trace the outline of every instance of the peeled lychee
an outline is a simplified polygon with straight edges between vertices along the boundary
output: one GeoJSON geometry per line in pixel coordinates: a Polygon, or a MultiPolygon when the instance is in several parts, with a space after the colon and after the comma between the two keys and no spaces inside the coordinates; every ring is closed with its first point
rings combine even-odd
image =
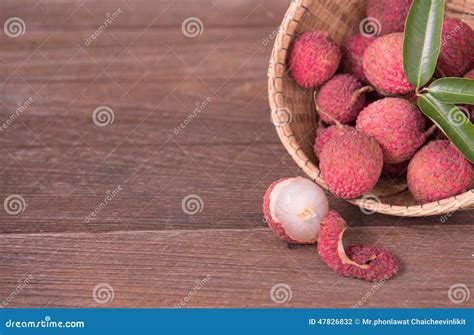
{"type": "Polygon", "coordinates": [[[356,125],[357,130],[375,138],[379,143],[383,151],[385,163],[396,164],[409,160],[417,150],[424,142],[426,138],[424,131],[425,124],[425,120],[421,112],[413,105],[404,99],[396,98],[384,98],[373,103],[366,107],[359,115],[356,125]]]}
{"type": "Polygon", "coordinates": [[[474,33],[468,24],[460,20],[452,18],[446,18],[443,23],[443,28],[441,49],[438,61],[438,68],[443,76],[459,77],[462,76],[474,66],[474,33]]]}
{"type": "Polygon", "coordinates": [[[370,44],[375,40],[375,37],[371,37],[360,34],[357,34],[347,39],[344,45],[344,49],[345,53],[343,57],[343,65],[344,71],[353,75],[359,80],[365,83],[369,83],[365,75],[363,68],[363,58],[365,51],[370,44]]]}
{"type": "Polygon", "coordinates": [[[381,93],[385,95],[404,94],[414,91],[415,87],[409,83],[405,75],[403,67],[403,33],[392,33],[378,38],[368,46],[363,58],[363,66],[365,75],[371,84],[381,93]]]}
{"type": "Polygon", "coordinates": [[[376,140],[360,132],[351,131],[345,134],[331,138],[326,144],[323,149],[320,156],[320,168],[324,179],[330,191],[339,197],[347,199],[354,198],[361,196],[373,188],[377,182],[381,174],[383,163],[383,155],[380,147],[376,140]]]}
{"type": "Polygon", "coordinates": [[[411,161],[408,167],[407,179],[409,189],[419,203],[426,203],[435,201],[457,195],[469,189],[472,173],[472,166],[454,146],[448,140],[439,140],[430,142],[418,151],[411,161]]]}
{"type": "Polygon", "coordinates": [[[405,26],[405,22],[412,2],[412,0],[368,0],[367,7],[367,16],[370,18],[375,18],[380,24],[380,34],[383,35],[398,32],[403,32],[405,26]]]}
{"type": "Polygon", "coordinates": [[[328,200],[323,190],[317,185],[308,179],[300,177],[292,178],[282,179],[271,184],[264,196],[263,203],[263,208],[264,218],[274,233],[281,239],[291,243],[311,244],[316,242],[319,234],[321,220],[325,217],[329,210],[328,200]]]}
{"type": "Polygon", "coordinates": [[[317,127],[316,136],[314,148],[315,156],[319,157],[325,145],[329,141],[334,137],[338,136],[342,136],[344,134],[349,131],[355,131],[355,129],[349,126],[340,124],[341,125],[333,125],[326,128],[322,126],[317,127]]]}
{"type": "Polygon", "coordinates": [[[316,109],[320,118],[325,122],[329,124],[334,124],[338,122],[345,124],[351,123],[355,121],[359,113],[365,107],[366,93],[373,89],[370,87],[362,87],[362,85],[354,76],[346,74],[341,74],[335,76],[323,85],[315,95],[316,109]]]}
{"type": "Polygon", "coordinates": [[[318,252],[324,262],[338,274],[342,276],[359,278],[369,281],[377,281],[386,280],[394,276],[399,270],[399,264],[396,258],[383,248],[375,246],[354,245],[344,248],[342,239],[343,235],[347,228],[347,225],[343,218],[335,211],[331,210],[327,216],[322,220],[320,232],[317,246],[318,252]]]}
{"type": "Polygon", "coordinates": [[[332,77],[338,68],[341,58],[341,54],[337,45],[328,37],[326,33],[318,32],[305,32],[296,38],[290,47],[288,59],[289,70],[291,75],[298,85],[305,89],[316,88],[332,77]]]}

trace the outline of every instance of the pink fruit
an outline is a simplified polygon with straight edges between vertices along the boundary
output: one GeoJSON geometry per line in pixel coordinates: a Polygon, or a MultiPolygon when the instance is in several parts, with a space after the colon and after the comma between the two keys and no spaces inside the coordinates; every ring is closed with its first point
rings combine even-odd
{"type": "Polygon", "coordinates": [[[412,0],[368,0],[367,7],[367,16],[370,18],[375,18],[380,24],[380,33],[383,35],[398,32],[403,32],[405,26],[405,22],[412,2],[412,0]]]}
{"type": "Polygon", "coordinates": [[[371,87],[362,87],[362,85],[354,76],[345,74],[335,76],[323,85],[315,95],[316,109],[320,118],[325,122],[329,124],[334,124],[338,122],[345,124],[351,123],[355,121],[360,111],[364,108],[366,99],[366,92],[370,91],[371,87]]]}
{"type": "Polygon", "coordinates": [[[442,43],[438,63],[438,68],[443,76],[462,76],[474,66],[474,33],[469,25],[460,20],[452,18],[445,18],[443,25],[442,43]]]}
{"type": "Polygon", "coordinates": [[[396,164],[392,164],[386,163],[383,167],[382,174],[392,179],[397,179],[402,177],[406,174],[409,162],[410,161],[406,161],[401,163],[396,164]]]}
{"type": "Polygon", "coordinates": [[[361,34],[357,34],[347,39],[344,45],[345,53],[343,59],[343,65],[344,71],[349,73],[355,76],[359,80],[365,83],[369,83],[365,75],[363,68],[363,58],[365,51],[370,44],[375,40],[375,37],[371,37],[365,36],[361,34]]]}
{"type": "Polygon", "coordinates": [[[381,174],[383,163],[383,155],[380,147],[376,140],[360,132],[348,132],[340,136],[334,137],[327,142],[322,151],[320,157],[320,167],[322,175],[330,191],[339,197],[347,199],[359,197],[373,188],[377,182],[381,174]]]}
{"type": "Polygon", "coordinates": [[[472,174],[472,166],[454,146],[449,141],[443,140],[439,140],[430,142],[418,151],[411,161],[408,167],[407,179],[409,189],[419,203],[426,203],[439,200],[460,194],[467,190],[470,186],[472,174]]]}
{"type": "Polygon", "coordinates": [[[318,237],[320,227],[320,223],[329,210],[328,200],[323,190],[317,185],[308,179],[300,177],[288,178],[279,180],[270,185],[264,196],[263,203],[263,211],[265,220],[274,233],[281,239],[291,243],[311,244],[316,242],[318,237]]]}
{"type": "Polygon", "coordinates": [[[415,87],[409,83],[404,73],[402,56],[403,48],[403,33],[392,33],[378,38],[368,46],[363,58],[363,66],[365,75],[371,84],[379,91],[385,95],[404,94],[414,91],[415,87]]]}
{"type": "Polygon", "coordinates": [[[344,134],[349,131],[355,131],[355,128],[345,125],[333,125],[326,128],[322,126],[319,126],[316,132],[316,136],[314,148],[315,156],[319,157],[323,149],[327,142],[331,140],[333,137],[340,136],[344,134]]]}
{"type": "Polygon", "coordinates": [[[347,227],[345,220],[335,211],[333,210],[322,220],[317,247],[319,254],[324,262],[333,270],[338,274],[342,276],[359,278],[369,281],[377,281],[386,280],[394,276],[399,270],[399,264],[395,257],[381,247],[357,245],[344,248],[342,240],[347,227]]]}
{"type": "Polygon", "coordinates": [[[366,107],[360,114],[357,120],[356,129],[376,139],[379,143],[383,151],[385,163],[396,164],[409,160],[421,145],[425,142],[426,136],[424,132],[425,120],[421,112],[413,105],[404,99],[396,98],[386,98],[377,101],[366,107]]]}
{"type": "Polygon", "coordinates": [[[337,45],[328,37],[326,33],[316,32],[305,32],[298,36],[292,44],[289,51],[288,62],[290,74],[299,86],[306,89],[315,88],[319,86],[332,77],[336,71],[339,65],[341,57],[340,51],[337,45]]]}
{"type": "Polygon", "coordinates": [[[470,79],[474,79],[474,69],[472,69],[463,77],[470,79]]]}

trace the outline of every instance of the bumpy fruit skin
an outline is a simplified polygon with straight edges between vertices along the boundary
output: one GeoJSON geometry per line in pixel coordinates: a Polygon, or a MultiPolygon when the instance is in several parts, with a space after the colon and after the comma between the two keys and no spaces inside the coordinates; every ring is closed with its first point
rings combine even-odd
{"type": "Polygon", "coordinates": [[[367,16],[377,19],[380,23],[381,29],[380,33],[383,35],[398,32],[403,32],[407,15],[411,6],[412,0],[368,0],[367,7],[367,16]]]}
{"type": "Polygon", "coordinates": [[[341,58],[341,53],[338,47],[325,33],[319,32],[305,32],[296,38],[289,50],[288,62],[290,74],[299,86],[306,89],[315,88],[319,86],[332,77],[338,68],[341,58]]]}
{"type": "Polygon", "coordinates": [[[392,179],[396,179],[404,177],[406,174],[409,162],[410,161],[406,161],[401,163],[396,164],[392,164],[386,163],[383,167],[382,174],[392,179]]]}
{"type": "Polygon", "coordinates": [[[356,198],[363,195],[374,187],[378,180],[381,174],[383,163],[383,155],[380,147],[376,140],[365,135],[359,132],[349,132],[341,136],[334,137],[325,145],[320,157],[320,168],[324,179],[330,191],[335,195],[341,198],[347,199],[356,198]]]}
{"type": "Polygon", "coordinates": [[[407,179],[409,189],[417,201],[421,203],[426,203],[436,201],[453,196],[457,195],[469,189],[472,175],[472,166],[455,147],[454,148],[448,140],[439,140],[430,142],[418,151],[411,161],[408,167],[407,179]]]}
{"type": "Polygon", "coordinates": [[[343,67],[344,71],[353,75],[359,80],[364,83],[369,83],[365,75],[363,68],[363,57],[367,47],[377,38],[373,37],[365,36],[361,34],[357,34],[347,39],[344,45],[344,49],[345,53],[343,57],[343,67]]]}
{"type": "Polygon", "coordinates": [[[336,75],[323,85],[317,93],[315,98],[317,111],[320,118],[325,122],[329,124],[335,124],[335,120],[341,123],[346,124],[354,122],[360,112],[365,107],[366,96],[365,92],[358,92],[358,90],[362,88],[362,85],[354,76],[346,74],[339,75],[336,75]]]}
{"type": "Polygon", "coordinates": [[[394,276],[399,271],[400,267],[397,259],[382,247],[357,245],[351,246],[344,248],[342,242],[343,235],[348,226],[344,220],[336,211],[331,210],[322,222],[317,245],[318,252],[324,262],[339,275],[349,277],[353,277],[370,281],[377,281],[386,280],[394,276]]]}
{"type": "Polygon", "coordinates": [[[460,20],[452,18],[445,18],[443,25],[442,43],[438,63],[438,67],[443,76],[458,77],[462,76],[474,66],[474,33],[470,26],[460,20]]]}
{"type": "Polygon", "coordinates": [[[368,46],[363,58],[363,64],[364,72],[368,80],[377,90],[385,95],[404,94],[414,91],[415,87],[409,83],[405,75],[403,67],[403,33],[392,33],[378,38],[368,46]]]}
{"type": "Polygon", "coordinates": [[[322,151],[326,144],[334,137],[341,136],[350,131],[355,131],[355,128],[345,125],[333,125],[326,128],[322,126],[317,127],[314,149],[315,155],[319,158],[322,151]]]}
{"type": "Polygon", "coordinates": [[[385,163],[396,164],[403,162],[410,159],[425,140],[424,128],[425,124],[425,120],[421,112],[413,105],[404,99],[396,98],[386,98],[375,102],[366,107],[359,115],[356,125],[357,130],[375,138],[379,143],[383,151],[385,163]]]}

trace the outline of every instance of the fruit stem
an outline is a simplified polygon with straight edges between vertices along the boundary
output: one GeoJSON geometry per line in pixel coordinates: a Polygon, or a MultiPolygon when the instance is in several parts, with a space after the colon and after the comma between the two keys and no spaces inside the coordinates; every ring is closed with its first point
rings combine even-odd
{"type": "Polygon", "coordinates": [[[323,114],[327,117],[333,122],[334,122],[337,127],[341,130],[345,129],[343,127],[343,126],[339,121],[335,119],[330,115],[321,109],[318,105],[316,101],[317,96],[317,92],[314,92],[314,99],[315,107],[317,112],[323,114]]]}
{"type": "Polygon", "coordinates": [[[433,125],[424,133],[425,137],[426,138],[427,138],[432,135],[437,128],[437,127],[435,124],[433,125]]]}

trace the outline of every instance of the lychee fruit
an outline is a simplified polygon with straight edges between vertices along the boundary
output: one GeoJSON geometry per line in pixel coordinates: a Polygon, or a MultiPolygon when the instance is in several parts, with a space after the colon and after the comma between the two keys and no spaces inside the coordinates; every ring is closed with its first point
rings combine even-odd
{"type": "Polygon", "coordinates": [[[468,79],[474,79],[474,69],[471,69],[464,77],[468,79]]]}
{"type": "Polygon", "coordinates": [[[361,83],[353,76],[348,74],[341,74],[335,76],[323,85],[315,95],[316,110],[320,118],[325,122],[329,124],[334,124],[338,122],[345,124],[351,123],[355,121],[358,115],[365,105],[366,97],[366,93],[373,89],[367,86],[363,88],[361,83]]]}
{"type": "Polygon", "coordinates": [[[404,72],[403,63],[403,33],[392,33],[378,38],[368,46],[363,58],[363,66],[365,75],[371,84],[381,93],[385,95],[404,94],[414,91],[415,87],[409,83],[404,72]]]}
{"type": "Polygon", "coordinates": [[[446,18],[443,23],[442,41],[440,54],[438,61],[438,69],[441,75],[451,77],[458,77],[462,76],[474,66],[474,33],[470,26],[464,22],[460,20],[452,18],[446,18]]]}
{"type": "Polygon", "coordinates": [[[396,98],[384,98],[373,103],[368,106],[360,113],[356,123],[356,129],[376,139],[379,143],[383,151],[385,163],[396,164],[409,160],[421,145],[425,142],[426,136],[424,132],[425,120],[422,113],[413,105],[404,99],[396,98]]]}
{"type": "Polygon", "coordinates": [[[384,35],[397,32],[403,32],[405,26],[406,18],[413,0],[368,0],[367,5],[367,17],[376,19],[380,25],[380,34],[384,35]]]}
{"type": "Polygon", "coordinates": [[[329,38],[327,33],[317,32],[305,32],[298,36],[294,41],[290,47],[288,59],[289,71],[292,77],[298,85],[305,89],[316,88],[332,77],[338,68],[341,57],[341,53],[336,43],[329,38]]]}
{"type": "Polygon", "coordinates": [[[316,242],[319,234],[321,220],[325,217],[329,210],[328,200],[323,190],[317,185],[308,179],[300,177],[288,178],[279,180],[271,184],[264,196],[263,203],[263,211],[265,220],[274,233],[281,239],[290,243],[311,244],[316,242]]]}
{"type": "Polygon", "coordinates": [[[361,82],[368,83],[368,81],[365,75],[363,68],[363,58],[366,48],[377,38],[373,37],[365,36],[361,34],[356,34],[345,41],[344,45],[344,49],[345,53],[343,57],[343,67],[344,71],[351,74],[361,81],[361,82]]]}
{"type": "Polygon", "coordinates": [[[327,142],[322,151],[320,157],[320,167],[322,175],[330,191],[338,197],[347,199],[354,198],[361,196],[373,188],[377,182],[381,174],[383,163],[383,157],[382,150],[376,140],[360,132],[351,131],[346,133],[341,136],[336,136],[332,138],[327,142]]]}
{"type": "Polygon", "coordinates": [[[397,164],[392,164],[388,163],[384,164],[382,172],[382,174],[394,180],[405,176],[408,167],[409,161],[405,161],[397,164]]]}
{"type": "Polygon", "coordinates": [[[408,167],[407,178],[409,189],[417,201],[421,203],[426,203],[436,201],[453,196],[457,195],[469,189],[472,173],[472,166],[454,146],[448,140],[437,140],[430,142],[420,149],[411,160],[408,167]]]}
{"type": "Polygon", "coordinates": [[[345,135],[344,134],[349,131],[355,131],[355,128],[346,125],[339,124],[335,125],[332,125],[327,128],[321,125],[317,128],[316,132],[316,136],[314,148],[315,155],[319,158],[322,151],[327,142],[331,140],[333,137],[345,135]]]}
{"type": "Polygon", "coordinates": [[[317,247],[318,252],[323,261],[333,270],[338,274],[342,276],[363,279],[369,281],[377,281],[386,280],[394,276],[399,271],[400,267],[397,259],[382,247],[358,245],[350,246],[344,249],[343,242],[343,235],[347,228],[347,225],[343,218],[335,211],[331,210],[326,217],[322,220],[317,247]]]}

